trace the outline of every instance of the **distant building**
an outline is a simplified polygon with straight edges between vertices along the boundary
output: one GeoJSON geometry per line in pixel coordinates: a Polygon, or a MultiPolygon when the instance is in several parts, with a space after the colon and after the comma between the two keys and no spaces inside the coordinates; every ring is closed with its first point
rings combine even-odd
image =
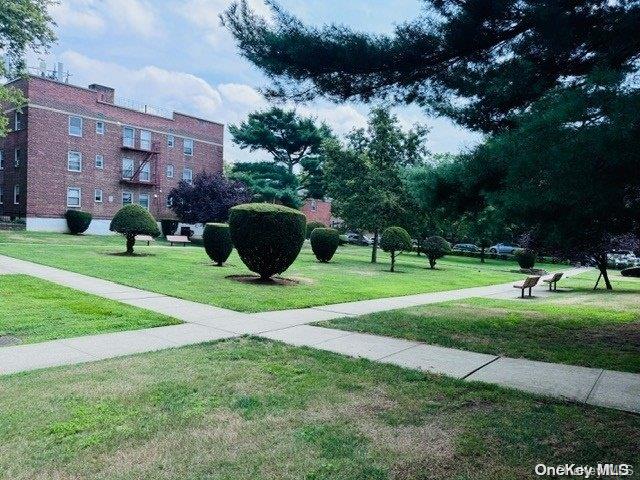
{"type": "Polygon", "coordinates": [[[313,222],[319,222],[328,227],[332,226],[331,203],[327,201],[314,199],[306,199],[301,209],[301,211],[305,214],[308,223],[313,222]]]}
{"type": "Polygon", "coordinates": [[[95,84],[84,88],[37,76],[28,76],[9,84],[23,91],[29,104],[20,111],[2,109],[10,120],[12,131],[4,138],[0,138],[0,217],[26,218],[27,230],[66,231],[66,223],[63,217],[66,209],[78,209],[92,213],[94,218],[88,233],[107,233],[110,220],[123,205],[137,203],[145,207],[158,219],[171,216],[167,196],[180,180],[190,181],[197,172],[222,172],[224,126],[219,123],[178,113],[162,114],[157,110],[119,106],[113,88],[95,84]]]}

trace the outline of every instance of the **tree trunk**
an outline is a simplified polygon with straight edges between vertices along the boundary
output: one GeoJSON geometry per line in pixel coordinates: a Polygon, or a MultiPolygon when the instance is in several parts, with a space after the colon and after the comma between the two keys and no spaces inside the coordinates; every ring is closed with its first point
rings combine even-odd
{"type": "Polygon", "coordinates": [[[129,255],[133,255],[134,251],[135,239],[135,235],[127,235],[126,238],[126,253],[129,255]]]}
{"type": "Polygon", "coordinates": [[[372,248],[371,263],[377,263],[377,257],[378,237],[378,231],[377,228],[374,232],[373,244],[372,248]]]}
{"type": "MultiPolygon", "coordinates": [[[[602,256],[597,263],[597,266],[601,276],[604,279],[606,288],[608,290],[613,290],[608,274],[606,254],[603,259],[602,256]]],[[[595,289],[598,284],[596,283],[595,289]]]]}
{"type": "Polygon", "coordinates": [[[436,261],[435,259],[431,258],[429,258],[429,262],[430,266],[431,269],[435,269],[436,261]]]}
{"type": "Polygon", "coordinates": [[[480,255],[480,259],[481,263],[485,263],[485,249],[483,246],[481,249],[480,255]]]}
{"type": "Polygon", "coordinates": [[[393,272],[394,272],[395,260],[395,251],[392,251],[391,254],[391,267],[390,271],[393,272]]]}

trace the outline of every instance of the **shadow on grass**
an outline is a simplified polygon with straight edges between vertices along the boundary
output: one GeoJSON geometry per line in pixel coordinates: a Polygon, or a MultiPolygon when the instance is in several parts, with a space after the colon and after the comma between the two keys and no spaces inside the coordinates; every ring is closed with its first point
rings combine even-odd
{"type": "Polygon", "coordinates": [[[130,254],[126,252],[109,252],[104,255],[122,257],[136,258],[134,257],[155,257],[156,255],[157,254],[147,253],[136,253],[130,254]]]}
{"type": "Polygon", "coordinates": [[[300,284],[300,281],[294,279],[279,277],[274,277],[267,279],[262,279],[261,277],[254,275],[229,275],[225,277],[225,278],[242,283],[259,285],[272,286],[295,286],[300,284]]]}

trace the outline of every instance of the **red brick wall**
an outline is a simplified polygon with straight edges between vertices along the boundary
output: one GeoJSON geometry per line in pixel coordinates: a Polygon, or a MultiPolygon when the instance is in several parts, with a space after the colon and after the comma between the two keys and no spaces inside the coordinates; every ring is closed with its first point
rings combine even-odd
{"type": "Polygon", "coordinates": [[[307,199],[301,209],[305,215],[308,223],[313,222],[318,222],[322,223],[326,226],[331,226],[331,203],[320,200],[307,199]]]}

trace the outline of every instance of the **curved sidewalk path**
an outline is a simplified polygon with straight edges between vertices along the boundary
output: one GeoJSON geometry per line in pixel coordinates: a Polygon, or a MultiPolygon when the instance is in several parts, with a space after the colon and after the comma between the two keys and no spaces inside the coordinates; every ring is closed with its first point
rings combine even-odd
{"type": "MultiPolygon", "coordinates": [[[[481,381],[566,400],[640,413],[640,375],[631,373],[497,356],[430,345],[418,342],[307,325],[312,322],[472,297],[516,298],[517,294],[510,283],[457,290],[354,302],[302,309],[248,314],[197,303],[125,286],[112,282],[0,255],[0,273],[18,273],[33,276],[88,293],[174,317],[186,323],[179,325],[87,336],[0,348],[0,375],[56,366],[76,364],[251,334],[297,346],[305,346],[463,379],[481,381]]],[[[566,277],[581,273],[584,269],[565,271],[566,277]]],[[[535,291],[538,296],[549,295],[543,286],[535,291]]]]}

